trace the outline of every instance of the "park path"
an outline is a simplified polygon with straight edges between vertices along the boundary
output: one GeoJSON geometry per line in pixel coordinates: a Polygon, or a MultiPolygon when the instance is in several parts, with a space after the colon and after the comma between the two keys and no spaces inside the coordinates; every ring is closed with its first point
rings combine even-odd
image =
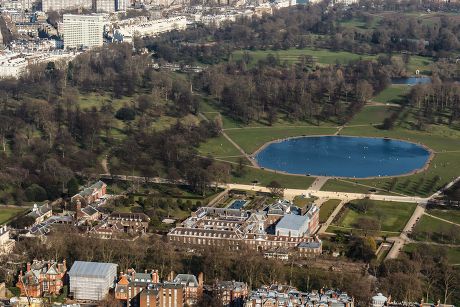
{"type": "Polygon", "coordinates": [[[104,172],[104,174],[109,174],[110,176],[110,171],[108,167],[108,161],[107,154],[101,161],[101,165],[104,172]]]}
{"type": "MultiPolygon", "coordinates": [[[[254,159],[251,158],[240,146],[227,135],[223,129],[222,129],[221,133],[234,147],[250,162],[253,167],[259,168],[259,167],[254,159]]],[[[206,121],[210,121],[209,120],[202,112],[198,113],[199,117],[206,121]]]]}
{"type": "Polygon", "coordinates": [[[318,234],[328,234],[327,231],[327,229],[330,225],[334,219],[337,214],[341,211],[343,207],[348,201],[348,199],[343,199],[336,207],[328,218],[325,223],[322,224],[319,231],[318,230],[318,234]]]}
{"type": "Polygon", "coordinates": [[[238,149],[245,158],[250,162],[253,167],[255,167],[259,168],[259,167],[254,159],[247,154],[242,148],[225,133],[225,131],[222,131],[221,133],[234,147],[238,149]]]}
{"type": "Polygon", "coordinates": [[[316,177],[315,181],[313,182],[309,188],[311,190],[319,191],[327,181],[328,181],[329,177],[325,177],[319,176],[320,177],[316,177]]]}
{"type": "Polygon", "coordinates": [[[406,224],[401,234],[397,237],[389,238],[388,240],[393,242],[393,245],[387,255],[385,259],[386,260],[390,259],[394,259],[398,257],[405,244],[412,242],[408,235],[410,233],[411,233],[413,228],[420,218],[424,215],[425,211],[425,205],[418,204],[409,220],[406,224]]]}
{"type": "Polygon", "coordinates": [[[382,106],[397,107],[401,107],[401,105],[394,103],[385,103],[373,101],[372,100],[368,102],[364,105],[367,106],[382,106]]]}
{"type": "Polygon", "coordinates": [[[341,125],[343,126],[339,126],[337,130],[337,131],[333,134],[337,136],[338,135],[339,135],[343,128],[344,130],[345,126],[346,125],[341,125]]]}

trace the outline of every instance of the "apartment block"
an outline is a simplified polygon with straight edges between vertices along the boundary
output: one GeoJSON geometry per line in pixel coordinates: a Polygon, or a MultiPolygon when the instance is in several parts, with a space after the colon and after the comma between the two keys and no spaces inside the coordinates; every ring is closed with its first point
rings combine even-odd
{"type": "Polygon", "coordinates": [[[103,45],[104,17],[101,15],[83,15],[63,14],[63,21],[64,49],[70,48],[74,49],[98,47],[103,45]]]}
{"type": "Polygon", "coordinates": [[[58,11],[70,9],[82,8],[91,9],[92,7],[92,0],[42,0],[42,11],[46,12],[53,11],[58,11]]]}

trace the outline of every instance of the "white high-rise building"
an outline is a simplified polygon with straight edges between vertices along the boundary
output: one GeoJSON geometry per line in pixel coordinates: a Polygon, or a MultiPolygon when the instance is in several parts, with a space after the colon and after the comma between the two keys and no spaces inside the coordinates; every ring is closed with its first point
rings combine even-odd
{"type": "Polygon", "coordinates": [[[90,48],[103,45],[104,16],[100,15],[83,15],[63,14],[63,21],[64,48],[90,48]]]}
{"type": "Polygon", "coordinates": [[[92,9],[92,0],[42,0],[42,11],[46,12],[51,11],[59,11],[67,9],[82,8],[92,9]]]}
{"type": "Polygon", "coordinates": [[[96,0],[95,3],[97,12],[101,12],[110,13],[115,12],[115,0],[96,0]]]}

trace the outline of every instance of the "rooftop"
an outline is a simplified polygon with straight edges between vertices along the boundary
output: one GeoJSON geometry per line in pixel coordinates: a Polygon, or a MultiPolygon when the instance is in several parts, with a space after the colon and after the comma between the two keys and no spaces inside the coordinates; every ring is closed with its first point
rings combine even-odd
{"type": "Polygon", "coordinates": [[[117,267],[117,265],[112,263],[87,262],[83,261],[75,261],[70,271],[69,272],[69,276],[74,277],[85,277],[104,278],[110,273],[112,269],[117,267]]]}
{"type": "Polygon", "coordinates": [[[306,215],[303,216],[291,214],[288,214],[283,216],[276,226],[278,228],[282,228],[292,230],[300,230],[301,228],[309,219],[306,215]]]}
{"type": "Polygon", "coordinates": [[[174,279],[173,283],[188,284],[192,283],[194,285],[192,286],[198,287],[198,282],[195,276],[191,274],[178,274],[174,279]]]}

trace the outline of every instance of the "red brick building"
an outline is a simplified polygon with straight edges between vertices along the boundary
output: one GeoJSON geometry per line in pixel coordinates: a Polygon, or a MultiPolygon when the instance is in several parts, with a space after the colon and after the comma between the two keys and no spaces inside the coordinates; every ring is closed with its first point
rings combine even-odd
{"type": "Polygon", "coordinates": [[[27,263],[26,272],[21,271],[16,285],[21,291],[21,296],[28,296],[36,298],[51,295],[59,295],[64,285],[65,277],[67,270],[65,259],[62,263],[60,263],[53,261],[41,261],[35,260],[31,263],[27,263]]]}
{"type": "Polygon", "coordinates": [[[118,282],[115,288],[115,298],[123,302],[125,306],[154,307],[170,307],[168,306],[182,307],[186,305],[191,306],[197,303],[203,291],[203,275],[199,274],[198,279],[193,275],[189,274],[179,274],[175,276],[171,273],[168,281],[159,282],[158,270],[154,270],[149,272],[138,273],[131,269],[126,275],[122,273],[118,282]]]}

